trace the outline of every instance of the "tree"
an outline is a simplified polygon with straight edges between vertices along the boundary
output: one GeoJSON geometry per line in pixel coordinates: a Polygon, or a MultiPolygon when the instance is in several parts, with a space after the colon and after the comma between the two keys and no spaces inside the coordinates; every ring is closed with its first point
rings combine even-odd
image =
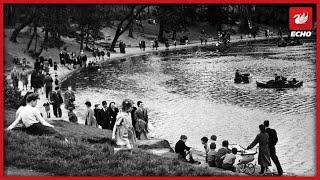
{"type": "Polygon", "coordinates": [[[129,5],[129,11],[121,20],[117,27],[116,33],[112,42],[109,50],[115,52],[114,47],[115,49],[116,42],[117,42],[119,37],[126,31],[133,22],[133,20],[137,18],[137,16],[148,6],[144,5],[129,5]]]}
{"type": "Polygon", "coordinates": [[[43,49],[47,49],[50,44],[49,34],[50,32],[51,38],[53,40],[52,44],[57,44],[60,40],[60,35],[62,34],[67,35],[66,33],[69,26],[68,18],[69,18],[68,14],[68,10],[65,5],[39,5],[38,4],[37,9],[34,13],[35,18],[32,20],[33,26],[33,33],[30,37],[29,43],[27,45],[26,49],[29,53],[30,46],[33,40],[34,39],[35,39],[35,43],[33,52],[32,56],[38,57],[36,56],[38,56],[42,53],[43,49]],[[40,48],[37,52],[38,42],[38,38],[40,37],[40,33],[37,32],[37,28],[41,28],[44,33],[44,37],[40,45],[40,48]]]}
{"type": "Polygon", "coordinates": [[[172,32],[172,39],[176,39],[176,33],[178,32],[182,32],[187,30],[187,26],[191,24],[192,21],[196,19],[197,14],[195,10],[194,6],[190,5],[186,6],[187,5],[160,5],[156,8],[157,12],[156,17],[160,25],[158,36],[158,38],[160,42],[164,42],[165,41],[164,32],[172,32]]]}
{"type": "Polygon", "coordinates": [[[16,12],[22,11],[20,13],[24,15],[23,22],[16,27],[12,33],[10,37],[10,41],[15,42],[17,42],[17,37],[22,29],[31,24],[34,19],[36,16],[36,10],[35,6],[31,5],[29,7],[28,5],[25,9],[19,8],[21,6],[19,6],[15,9],[15,13],[16,12]]]}
{"type": "Polygon", "coordinates": [[[76,5],[73,10],[73,18],[76,23],[77,23],[79,31],[80,31],[80,50],[84,49],[83,48],[84,37],[86,36],[86,46],[88,46],[89,36],[93,37],[94,40],[99,37],[100,31],[100,30],[103,26],[105,24],[109,21],[108,14],[108,8],[106,8],[106,5],[76,5]]]}
{"type": "Polygon", "coordinates": [[[208,5],[207,12],[207,20],[214,26],[216,26],[217,31],[222,31],[222,25],[224,22],[225,24],[228,19],[228,15],[226,11],[225,10],[223,5],[208,5]]]}

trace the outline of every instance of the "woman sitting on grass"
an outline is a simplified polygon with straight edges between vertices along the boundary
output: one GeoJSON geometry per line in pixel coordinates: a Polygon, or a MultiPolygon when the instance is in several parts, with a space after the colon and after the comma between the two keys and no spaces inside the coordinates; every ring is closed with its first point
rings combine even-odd
{"type": "Polygon", "coordinates": [[[34,135],[52,135],[62,140],[68,141],[64,136],[59,133],[53,128],[54,126],[45,121],[40,114],[40,112],[36,107],[39,97],[37,93],[33,93],[28,95],[26,99],[27,105],[21,108],[18,117],[7,129],[9,131],[16,127],[18,123],[19,123],[21,119],[26,128],[26,132],[29,134],[34,135]]]}
{"type": "Polygon", "coordinates": [[[116,122],[114,127],[113,130],[112,138],[116,140],[116,144],[125,148],[131,150],[133,149],[136,142],[136,136],[133,128],[131,116],[131,112],[133,104],[133,100],[125,99],[122,103],[122,111],[118,113],[117,117],[116,118],[116,122]]]}

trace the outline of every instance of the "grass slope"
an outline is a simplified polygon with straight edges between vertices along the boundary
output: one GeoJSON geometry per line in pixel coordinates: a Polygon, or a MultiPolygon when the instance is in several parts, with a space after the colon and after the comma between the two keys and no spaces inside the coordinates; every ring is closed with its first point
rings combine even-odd
{"type": "MultiPolygon", "coordinates": [[[[182,162],[175,158],[162,157],[151,154],[139,149],[134,150],[132,154],[125,152],[118,152],[114,154],[112,144],[114,143],[110,140],[111,132],[78,124],[74,124],[63,121],[55,121],[51,122],[58,131],[68,137],[72,143],[68,144],[53,137],[47,136],[31,136],[20,130],[15,130],[11,132],[5,132],[5,165],[6,169],[14,167],[20,169],[31,169],[40,173],[38,175],[46,174],[64,176],[213,176],[211,175],[220,176],[233,175],[233,173],[227,171],[217,170],[215,168],[199,167],[182,162]]],[[[6,110],[5,115],[5,126],[8,126],[13,120],[15,114],[13,110],[6,110]]]]}

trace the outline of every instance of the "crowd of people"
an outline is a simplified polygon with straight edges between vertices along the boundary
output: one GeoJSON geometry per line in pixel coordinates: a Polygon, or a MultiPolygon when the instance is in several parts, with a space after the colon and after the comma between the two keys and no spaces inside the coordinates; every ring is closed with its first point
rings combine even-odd
{"type": "MultiPolygon", "coordinates": [[[[270,157],[276,166],[277,170],[279,176],[282,176],[283,172],[281,165],[276,154],[275,146],[278,141],[277,132],[273,129],[269,128],[269,122],[267,119],[263,124],[259,125],[260,132],[249,146],[247,146],[246,151],[255,147],[258,143],[259,145],[258,163],[261,167],[259,174],[265,174],[267,171],[269,166],[271,166],[270,157]]],[[[217,136],[213,134],[210,139],[211,141],[208,147],[209,141],[207,137],[201,137],[201,142],[204,147],[205,152],[206,156],[206,163],[211,167],[216,167],[221,168],[227,170],[236,171],[236,167],[237,163],[235,162],[236,158],[236,154],[240,151],[236,148],[229,149],[229,142],[226,140],[222,141],[222,146],[217,152],[216,150],[217,144],[216,146],[217,136]]],[[[191,147],[186,146],[187,136],[185,135],[181,135],[180,140],[176,143],[175,147],[175,151],[180,159],[187,162],[195,164],[200,164],[199,162],[194,160],[191,147]]]]}
{"type": "MultiPolygon", "coordinates": [[[[116,102],[110,102],[109,107],[106,101],[102,101],[102,108],[91,109],[91,101],[84,102],[87,107],[85,125],[96,127],[100,126],[104,129],[112,130],[112,138],[115,139],[117,145],[124,149],[131,150],[135,147],[137,139],[143,140],[147,139],[148,127],[148,113],[144,106],[143,102],[137,101],[137,108],[134,107],[134,103],[131,99],[126,99],[122,102],[120,111],[116,106],[116,102]]],[[[68,139],[55,130],[53,126],[44,119],[38,108],[36,107],[39,97],[38,93],[28,92],[22,100],[19,108],[16,113],[16,119],[6,130],[10,131],[17,126],[20,121],[24,124],[27,133],[33,135],[52,135],[57,138],[69,143],[68,139]]],[[[271,159],[276,165],[279,177],[284,174],[276,153],[275,146],[278,141],[277,134],[274,129],[269,128],[269,122],[267,119],[263,124],[259,125],[260,132],[253,141],[246,149],[251,149],[259,143],[258,163],[261,167],[260,174],[265,174],[269,166],[271,166],[271,159]]],[[[217,136],[213,134],[210,138],[210,146],[208,137],[202,137],[201,142],[204,147],[206,158],[206,162],[211,167],[216,167],[228,170],[235,171],[237,163],[235,162],[238,149],[236,148],[229,149],[229,142],[226,140],[222,141],[222,147],[216,151],[217,145],[216,146],[217,136]]],[[[195,164],[201,163],[193,159],[192,147],[186,146],[187,136],[182,134],[180,139],[175,145],[175,151],[180,159],[187,162],[195,164]]],[[[65,93],[65,108],[70,109],[68,114],[70,122],[77,122],[77,118],[73,111],[74,107],[73,102],[75,98],[70,86],[65,93]]],[[[60,104],[56,110],[57,106],[53,105],[55,117],[61,115],[60,104]]],[[[56,99],[62,99],[61,95],[57,95],[56,99]]],[[[51,104],[44,104],[45,107],[51,104]]],[[[58,86],[56,90],[59,91],[58,86]]]]}
{"type": "Polygon", "coordinates": [[[65,47],[59,54],[60,64],[69,68],[70,70],[72,66],[74,69],[78,66],[82,67],[82,66],[86,67],[87,63],[87,58],[88,60],[86,53],[85,55],[82,49],[78,55],[74,52],[67,52],[67,48],[65,47]]]}
{"type": "MultiPolygon", "coordinates": [[[[44,86],[50,92],[50,81],[52,80],[45,81],[45,76],[50,75],[49,71],[50,67],[54,69],[55,84],[57,85],[59,84],[57,72],[59,67],[58,63],[50,57],[46,58],[41,56],[37,58],[34,64],[34,69],[30,74],[30,72],[26,70],[26,58],[23,58],[22,62],[20,62],[19,58],[14,58],[13,61],[18,65],[22,64],[22,71],[19,73],[15,65],[10,74],[12,83],[14,88],[18,89],[19,83],[20,80],[23,85],[23,90],[27,90],[28,84],[30,83],[30,89],[34,87],[35,91],[41,89],[41,92],[43,92],[44,86]],[[28,77],[31,73],[31,82],[30,82],[28,77]]],[[[64,47],[59,54],[60,67],[65,67],[69,69],[75,69],[79,67],[90,68],[95,67],[98,60],[104,60],[104,57],[106,54],[109,59],[110,57],[110,51],[105,52],[100,50],[96,47],[92,49],[92,55],[94,59],[90,61],[82,49],[79,53],[73,52],[68,52],[66,47],[64,47]]],[[[158,50],[159,42],[156,38],[155,40],[150,41],[152,50],[158,50]]],[[[120,53],[126,53],[126,44],[122,41],[120,41],[119,44],[120,53]]],[[[145,51],[146,45],[146,41],[139,41],[139,46],[141,50],[145,51]]],[[[169,40],[165,40],[164,44],[167,50],[170,46],[169,40]]],[[[185,45],[188,45],[188,37],[184,35],[183,40],[185,45]]],[[[201,45],[204,39],[205,45],[207,42],[206,38],[202,38],[204,34],[201,34],[201,45]]],[[[173,44],[176,48],[177,41],[173,39],[173,44]]],[[[200,32],[203,33],[204,30],[200,32]]]]}
{"type": "MultiPolygon", "coordinates": [[[[92,105],[90,101],[86,101],[85,104],[87,108],[85,121],[85,125],[96,127],[100,127],[104,129],[112,130],[115,136],[115,139],[120,141],[116,143],[120,146],[123,146],[124,142],[131,142],[126,138],[127,132],[125,131],[129,130],[132,131],[132,135],[136,138],[140,140],[145,140],[149,138],[147,137],[148,131],[148,112],[144,105],[142,101],[137,101],[137,107],[135,107],[132,100],[124,100],[121,105],[121,109],[119,110],[115,102],[110,102],[108,107],[107,101],[102,101],[102,106],[100,109],[100,104],[95,105],[94,109],[91,109],[92,105]]],[[[129,147],[129,144],[125,144],[125,147],[129,147]]]]}
{"type": "MultiPolygon", "coordinates": [[[[74,111],[75,107],[74,103],[75,99],[75,95],[70,85],[63,96],[60,89],[57,74],[52,78],[49,72],[49,68],[53,67],[55,73],[58,69],[58,63],[53,61],[51,57],[47,58],[41,56],[34,62],[34,69],[31,74],[30,87],[34,89],[34,92],[27,92],[22,101],[20,107],[17,111],[15,121],[6,130],[14,129],[21,120],[24,125],[27,133],[35,135],[53,135],[58,138],[68,142],[66,138],[55,130],[53,125],[44,120],[43,116],[36,107],[39,94],[45,90],[47,102],[42,105],[45,109],[47,118],[51,118],[50,107],[52,104],[53,114],[56,118],[62,118],[62,113],[61,106],[64,102],[65,107],[68,111],[69,122],[78,123],[78,118],[74,111]]],[[[148,112],[142,101],[137,101],[137,107],[134,106],[135,103],[129,99],[124,99],[119,110],[117,104],[113,102],[102,101],[102,106],[100,109],[100,104],[96,104],[94,110],[90,101],[85,102],[87,110],[85,112],[85,125],[110,130],[112,131],[112,138],[115,139],[117,145],[127,149],[132,150],[135,146],[137,139],[142,140],[148,139],[147,135],[149,131],[148,124],[148,112]]],[[[259,148],[258,163],[261,167],[260,174],[264,174],[271,164],[270,157],[276,165],[278,171],[278,175],[282,175],[283,171],[276,155],[275,146],[278,141],[276,131],[269,128],[269,121],[265,121],[262,125],[259,126],[260,132],[253,141],[246,149],[250,149],[259,143],[259,148]]],[[[235,162],[238,151],[236,148],[229,149],[229,143],[226,139],[222,143],[222,147],[216,151],[217,147],[216,143],[217,139],[217,135],[212,135],[210,139],[210,145],[208,145],[209,140],[206,136],[200,139],[204,147],[206,155],[206,162],[211,167],[215,167],[235,171],[235,162]]],[[[87,66],[87,56],[81,51],[77,56],[75,52],[68,53],[65,48],[59,54],[61,66],[77,68],[77,66],[87,66]]],[[[195,164],[201,163],[193,159],[192,148],[186,146],[187,136],[182,134],[175,146],[175,151],[181,160],[195,164]]],[[[23,90],[27,88],[29,83],[28,74],[24,65],[20,73],[15,66],[11,73],[11,78],[13,87],[18,89],[18,83],[22,80],[23,90]]],[[[104,51],[93,51],[93,56],[96,60],[104,57],[104,51]]],[[[221,33],[217,36],[225,41],[224,42],[230,41],[230,34],[221,33]]],[[[120,53],[125,53],[126,44],[122,41],[119,43],[120,53]]],[[[139,48],[144,51],[146,47],[145,41],[139,41],[139,48]]],[[[152,49],[157,49],[159,45],[157,40],[151,42],[152,49]]],[[[165,48],[169,48],[169,41],[165,41],[165,48]]],[[[279,81],[278,76],[274,81],[279,81]]],[[[201,45],[204,39],[201,37],[201,45]]],[[[110,53],[106,54],[110,57],[110,53]]],[[[174,44],[176,47],[176,40],[174,44]]]]}

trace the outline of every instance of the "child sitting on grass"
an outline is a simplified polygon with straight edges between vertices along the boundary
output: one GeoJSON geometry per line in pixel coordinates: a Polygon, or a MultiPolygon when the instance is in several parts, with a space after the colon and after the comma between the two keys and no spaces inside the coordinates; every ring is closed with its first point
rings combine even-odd
{"type": "Polygon", "coordinates": [[[68,108],[69,112],[68,113],[69,121],[73,123],[77,123],[78,121],[78,119],[76,115],[73,111],[74,107],[70,107],[68,108]]]}
{"type": "Polygon", "coordinates": [[[217,153],[215,149],[216,149],[216,145],[213,141],[210,145],[210,149],[208,153],[208,163],[210,167],[216,167],[215,161],[216,159],[216,155],[217,153]]]}
{"type": "Polygon", "coordinates": [[[232,148],[231,152],[233,153],[230,153],[226,154],[220,158],[224,160],[223,161],[222,168],[226,170],[230,170],[234,172],[235,172],[235,167],[233,165],[235,161],[236,157],[235,154],[237,154],[237,148],[232,148]]]}
{"type": "Polygon", "coordinates": [[[206,164],[208,161],[208,154],[209,150],[208,146],[207,142],[208,144],[208,138],[206,137],[202,137],[201,140],[201,142],[204,146],[204,148],[206,156],[206,164]]]}

